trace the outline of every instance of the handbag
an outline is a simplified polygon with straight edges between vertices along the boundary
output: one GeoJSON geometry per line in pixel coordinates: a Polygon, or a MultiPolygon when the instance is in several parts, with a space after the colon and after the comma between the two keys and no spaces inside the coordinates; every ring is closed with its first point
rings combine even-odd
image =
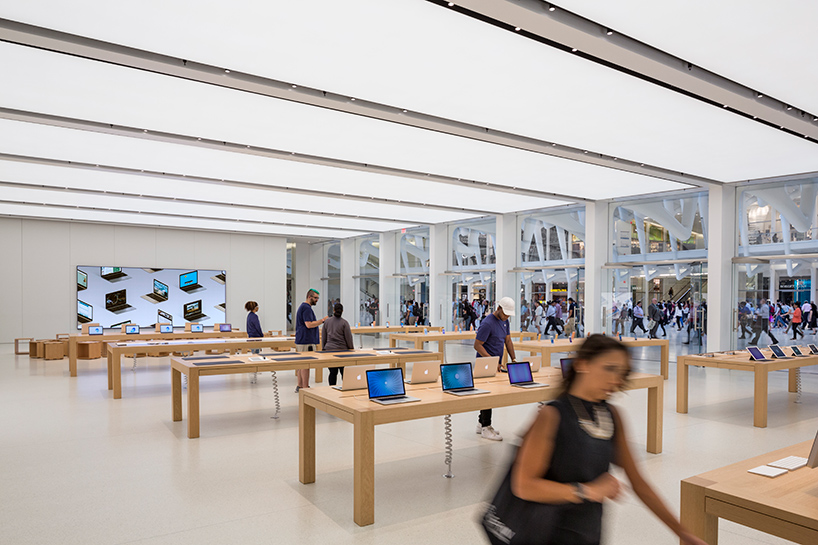
{"type": "Polygon", "coordinates": [[[482,516],[481,523],[492,545],[549,545],[564,506],[534,502],[521,499],[514,495],[511,488],[512,462],[506,475],[496,493],[482,516]]]}

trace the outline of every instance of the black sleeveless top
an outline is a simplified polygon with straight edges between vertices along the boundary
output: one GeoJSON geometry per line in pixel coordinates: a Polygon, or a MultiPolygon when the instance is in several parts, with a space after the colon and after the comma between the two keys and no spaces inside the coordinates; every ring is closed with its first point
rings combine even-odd
{"type": "MultiPolygon", "coordinates": [[[[585,483],[593,480],[609,470],[609,466],[614,460],[614,439],[616,433],[608,440],[593,438],[581,428],[570,398],[583,404],[588,413],[593,419],[595,406],[601,406],[606,410],[610,410],[605,402],[593,403],[565,394],[549,404],[560,412],[560,422],[555,439],[553,453],[545,479],[563,483],[585,483]]],[[[595,545],[601,542],[602,503],[586,502],[580,504],[568,504],[561,507],[557,528],[550,542],[561,545],[595,545]]]]}

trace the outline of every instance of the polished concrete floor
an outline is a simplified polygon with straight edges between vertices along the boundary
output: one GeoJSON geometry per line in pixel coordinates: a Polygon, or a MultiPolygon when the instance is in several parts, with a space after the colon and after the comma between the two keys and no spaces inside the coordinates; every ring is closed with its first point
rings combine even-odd
{"type": "MultiPolygon", "coordinates": [[[[151,544],[349,544],[484,543],[482,533],[475,521],[483,503],[507,467],[513,442],[524,432],[536,408],[527,406],[494,410],[494,425],[507,439],[500,443],[487,441],[474,434],[476,414],[454,415],[454,479],[445,479],[443,418],[379,426],[376,431],[376,524],[361,529],[352,522],[352,426],[319,412],[317,428],[317,480],[305,486],[298,482],[297,411],[294,374],[279,372],[283,413],[276,421],[270,374],[260,375],[257,385],[246,375],[208,377],[201,381],[201,439],[187,440],[185,422],[171,422],[170,371],[165,357],[140,359],[134,373],[128,360],[123,367],[123,400],[110,399],[103,360],[80,361],[78,378],[68,377],[67,360],[48,362],[15,355],[10,345],[0,345],[0,544],[151,544]]],[[[697,344],[684,345],[671,329],[671,372],[665,393],[664,452],[658,456],[645,453],[645,390],[618,395],[615,401],[625,412],[631,444],[643,470],[677,514],[680,479],[814,437],[818,426],[818,375],[805,372],[802,404],[787,392],[787,373],[778,371],[770,380],[768,429],[752,427],[752,375],[747,372],[692,368],[690,410],[686,416],[675,413],[675,355],[700,350],[697,344]]],[[[604,543],[626,545],[679,543],[632,494],[606,507],[604,543]]],[[[723,544],[786,543],[755,531],[723,521],[719,540],[723,544]]],[[[658,373],[659,349],[641,349],[633,353],[636,370],[658,373]]],[[[447,343],[448,361],[468,360],[474,353],[467,344],[447,343]]],[[[386,341],[364,338],[364,346],[384,345],[386,341]]]]}

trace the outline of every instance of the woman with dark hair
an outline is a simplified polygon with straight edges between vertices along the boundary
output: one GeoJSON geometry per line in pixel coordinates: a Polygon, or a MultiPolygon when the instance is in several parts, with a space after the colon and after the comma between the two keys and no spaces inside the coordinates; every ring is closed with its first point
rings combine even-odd
{"type": "MultiPolygon", "coordinates": [[[[264,336],[257,313],[259,309],[258,303],[254,301],[249,301],[245,304],[245,308],[248,312],[246,323],[246,330],[249,338],[260,338],[264,336]]],[[[252,353],[256,354],[260,352],[260,349],[253,349],[252,353]]]]}
{"type": "MultiPolygon", "coordinates": [[[[322,326],[321,350],[329,350],[334,351],[354,349],[353,339],[349,323],[341,317],[343,312],[343,306],[340,302],[336,302],[333,308],[333,316],[327,319],[322,326]]],[[[332,386],[336,385],[338,373],[343,377],[343,367],[330,367],[329,372],[328,383],[332,386]]]]}
{"type": "Polygon", "coordinates": [[[511,471],[511,490],[517,498],[552,506],[550,535],[537,540],[542,544],[588,545],[601,543],[602,503],[618,496],[621,490],[620,482],[609,473],[610,464],[616,464],[624,470],[636,495],[687,545],[705,545],[704,541],[691,534],[668,509],[639,471],[628,446],[626,429],[617,410],[606,400],[625,385],[630,369],[629,353],[625,346],[611,337],[592,335],[583,342],[564,381],[561,395],[554,401],[542,408],[536,420],[525,436],[511,471]]]}

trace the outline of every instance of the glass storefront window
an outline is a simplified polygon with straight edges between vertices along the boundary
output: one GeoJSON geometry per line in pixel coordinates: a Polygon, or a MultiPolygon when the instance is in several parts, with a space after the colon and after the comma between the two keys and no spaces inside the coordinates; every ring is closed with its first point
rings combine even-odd
{"type": "Polygon", "coordinates": [[[409,231],[400,236],[398,256],[400,279],[399,294],[401,322],[412,325],[429,324],[429,293],[430,237],[428,228],[409,231]]]}
{"type": "Polygon", "coordinates": [[[450,225],[450,273],[451,299],[453,323],[456,327],[477,326],[486,308],[492,308],[496,302],[496,277],[495,273],[496,261],[495,249],[496,243],[496,221],[492,219],[450,225]],[[478,314],[476,319],[469,317],[473,314],[467,311],[465,304],[470,305],[478,314]]]}
{"type": "Polygon", "coordinates": [[[380,245],[378,237],[368,237],[357,240],[358,252],[358,277],[356,283],[358,287],[358,312],[356,322],[362,326],[378,324],[380,309],[380,245]]]}

